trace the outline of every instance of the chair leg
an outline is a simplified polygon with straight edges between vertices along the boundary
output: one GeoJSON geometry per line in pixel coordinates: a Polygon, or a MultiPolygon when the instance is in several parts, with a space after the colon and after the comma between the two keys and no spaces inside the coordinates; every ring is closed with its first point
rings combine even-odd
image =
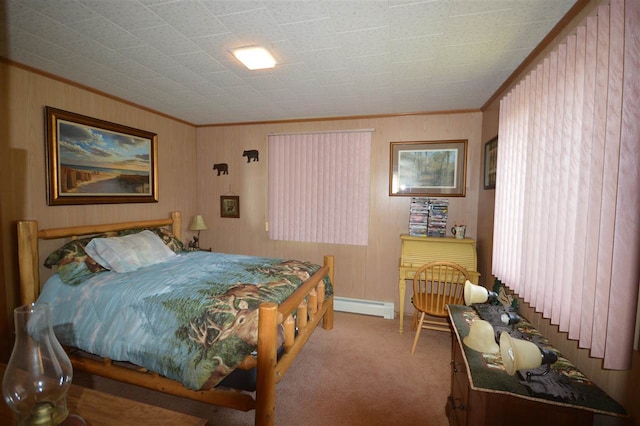
{"type": "Polygon", "coordinates": [[[417,344],[424,320],[425,314],[423,311],[420,316],[420,318],[419,322],[417,326],[416,332],[411,352],[412,356],[413,355],[417,344]]]}
{"type": "Polygon", "coordinates": [[[416,310],[414,310],[414,313],[412,322],[412,326],[411,330],[414,331],[416,330],[416,326],[418,318],[418,311],[416,310]]]}

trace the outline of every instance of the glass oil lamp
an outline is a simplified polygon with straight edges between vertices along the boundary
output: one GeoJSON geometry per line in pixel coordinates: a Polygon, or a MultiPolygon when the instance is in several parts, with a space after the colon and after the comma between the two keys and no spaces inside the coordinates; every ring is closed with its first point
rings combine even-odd
{"type": "Polygon", "coordinates": [[[15,331],[15,344],[3,378],[2,387],[5,401],[16,414],[17,425],[58,425],[65,421],[69,414],[66,401],[66,395],[72,382],[72,366],[69,358],[55,336],[51,322],[51,307],[44,303],[32,303],[14,309],[15,331]]]}

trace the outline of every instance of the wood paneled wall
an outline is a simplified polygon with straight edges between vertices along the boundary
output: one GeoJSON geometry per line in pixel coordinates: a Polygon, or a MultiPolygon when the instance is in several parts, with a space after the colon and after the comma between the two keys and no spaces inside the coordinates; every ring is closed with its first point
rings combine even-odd
{"type": "Polygon", "coordinates": [[[153,217],[168,217],[171,210],[182,210],[187,219],[195,213],[197,175],[194,171],[196,158],[195,127],[59,81],[4,62],[0,60],[0,75],[3,83],[1,100],[3,109],[0,154],[0,184],[1,226],[4,274],[0,311],[0,336],[5,337],[0,346],[0,359],[8,359],[6,340],[12,336],[13,310],[17,302],[18,285],[15,222],[20,219],[37,219],[42,227],[65,226],[76,224],[127,221],[153,217]],[[46,196],[44,109],[46,105],[104,120],[157,133],[158,137],[158,157],[159,203],[73,206],[48,206],[46,196]]]}
{"type": "MultiPolygon", "coordinates": [[[[6,138],[3,142],[0,174],[5,184],[0,189],[2,239],[4,251],[5,280],[2,329],[9,337],[12,311],[17,302],[17,261],[15,247],[15,221],[25,218],[37,219],[43,227],[130,220],[165,216],[172,210],[183,210],[185,240],[193,234],[186,229],[194,213],[203,214],[210,229],[201,233],[201,246],[221,251],[269,256],[302,258],[321,262],[324,253],[336,254],[337,294],[341,296],[395,302],[398,310],[397,270],[400,248],[399,234],[408,232],[409,197],[389,197],[389,142],[458,139],[468,139],[466,197],[450,199],[449,221],[468,224],[467,236],[476,238],[481,146],[481,112],[377,118],[213,127],[195,127],[34,72],[5,62],[0,62],[0,69],[8,82],[6,138]],[[325,245],[269,241],[265,228],[267,209],[266,181],[267,177],[267,133],[374,128],[372,145],[370,235],[368,246],[325,245]],[[151,204],[88,205],[84,206],[48,206],[46,200],[46,177],[43,109],[45,105],[158,133],[159,202],[151,204]],[[219,218],[219,197],[226,194],[240,195],[241,215],[239,219],[219,218]],[[259,149],[262,161],[247,163],[241,152],[247,149],[259,149]],[[229,175],[218,175],[211,167],[218,162],[229,163],[229,175]]],[[[52,242],[44,245],[42,256],[57,244],[52,242]]],[[[407,300],[407,312],[413,309],[407,300]]],[[[45,277],[51,272],[42,270],[45,277]]]]}
{"type": "Polygon", "coordinates": [[[484,144],[493,138],[498,134],[498,122],[499,106],[495,104],[483,112],[481,160],[480,171],[480,177],[477,183],[479,188],[478,209],[478,220],[477,224],[478,228],[477,242],[478,262],[478,270],[484,278],[483,282],[488,288],[492,288],[495,278],[492,274],[491,267],[493,244],[493,231],[495,199],[495,189],[484,189],[484,144]]]}
{"type": "MultiPolygon", "coordinates": [[[[400,250],[399,234],[408,232],[410,197],[389,197],[389,156],[390,142],[459,139],[468,139],[466,197],[450,198],[449,223],[468,224],[467,235],[474,239],[477,234],[477,210],[479,187],[481,144],[481,113],[468,113],[326,121],[197,128],[198,212],[203,214],[210,229],[201,234],[202,245],[220,251],[280,257],[298,257],[320,262],[324,253],[336,254],[336,270],[337,296],[387,301],[394,301],[398,311],[397,281],[400,250]],[[369,246],[353,246],[269,241],[265,226],[267,219],[267,137],[268,133],[283,133],[375,128],[372,135],[369,246]],[[240,196],[241,214],[239,219],[220,218],[219,197],[227,194],[240,196]],[[241,152],[250,149],[259,149],[261,161],[248,163],[241,152]],[[218,176],[212,169],[213,163],[229,163],[229,174],[218,176]]],[[[406,310],[411,313],[414,309],[408,304],[406,310]]]]}

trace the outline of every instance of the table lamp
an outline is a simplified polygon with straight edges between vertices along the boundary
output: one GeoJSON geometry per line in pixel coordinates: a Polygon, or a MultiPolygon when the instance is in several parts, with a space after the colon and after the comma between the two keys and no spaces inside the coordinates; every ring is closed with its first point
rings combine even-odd
{"type": "Polygon", "coordinates": [[[514,375],[517,370],[529,370],[534,369],[544,364],[548,367],[543,373],[535,374],[528,371],[526,374],[526,380],[530,381],[532,376],[542,376],[547,375],[550,371],[550,366],[558,360],[557,355],[554,351],[540,348],[535,344],[529,341],[513,338],[506,332],[502,332],[500,336],[500,351],[502,359],[506,372],[510,375],[514,375]]]}
{"type": "Polygon", "coordinates": [[[469,334],[463,339],[463,343],[468,347],[478,352],[489,353],[497,353],[501,351],[495,339],[495,335],[493,327],[489,322],[477,319],[473,321],[470,327],[469,334]]]}
{"type": "Polygon", "coordinates": [[[189,230],[194,231],[198,231],[197,235],[193,237],[193,241],[189,243],[189,247],[195,248],[199,248],[200,231],[209,229],[205,223],[202,215],[195,215],[190,225],[189,230]]]}
{"type": "Polygon", "coordinates": [[[469,280],[466,280],[464,287],[464,301],[465,305],[470,306],[475,303],[483,303],[489,300],[493,301],[498,299],[498,294],[495,292],[487,290],[485,287],[471,283],[469,280]]]}

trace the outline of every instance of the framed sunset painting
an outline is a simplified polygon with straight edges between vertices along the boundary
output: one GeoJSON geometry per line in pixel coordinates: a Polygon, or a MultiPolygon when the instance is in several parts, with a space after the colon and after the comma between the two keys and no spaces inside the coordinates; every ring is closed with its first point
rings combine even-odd
{"type": "Polygon", "coordinates": [[[132,128],[50,107],[45,107],[46,121],[47,191],[48,205],[126,203],[145,203],[158,201],[157,168],[157,134],[146,131],[132,128]]]}

